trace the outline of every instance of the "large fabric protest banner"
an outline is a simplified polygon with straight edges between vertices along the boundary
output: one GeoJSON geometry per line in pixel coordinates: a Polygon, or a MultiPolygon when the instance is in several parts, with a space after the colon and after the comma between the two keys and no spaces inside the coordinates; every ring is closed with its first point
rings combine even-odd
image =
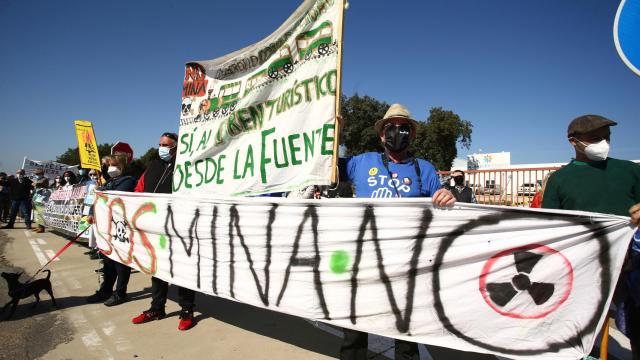
{"type": "Polygon", "coordinates": [[[55,179],[57,175],[58,176],[62,177],[65,171],[69,170],[77,174],[78,172],[78,167],[60,163],[53,161],[47,160],[47,161],[27,159],[29,158],[25,157],[24,158],[22,167],[27,175],[28,176],[32,177],[36,170],[41,169],[44,171],[44,176],[51,180],[55,179]]]}
{"type": "Polygon", "coordinates": [[[91,121],[77,120],[74,121],[76,133],[78,141],[78,145],[81,167],[87,169],[92,169],[101,170],[100,158],[96,141],[91,121]]]}
{"type": "Polygon", "coordinates": [[[345,327],[410,341],[524,359],[577,359],[589,354],[608,307],[633,230],[627,218],[593,213],[539,210],[465,204],[448,209],[434,208],[429,199],[355,199],[299,200],[268,198],[220,198],[114,192],[96,193],[95,211],[98,246],[108,257],[166,281],[202,292],[268,309],[345,327]]]}
{"type": "MultiPolygon", "coordinates": [[[[87,215],[92,203],[85,200],[88,198],[93,199],[91,194],[95,193],[95,184],[76,184],[78,185],[68,186],[55,190],[48,198],[44,206],[43,218],[47,226],[63,232],[70,235],[75,235],[86,228],[86,220],[82,218],[87,215]]],[[[89,236],[85,233],[84,237],[89,236]]]]}
{"type": "Polygon", "coordinates": [[[333,154],[338,51],[343,8],[341,0],[307,0],[273,33],[262,41],[217,59],[187,63],[183,85],[178,151],[173,181],[173,193],[187,193],[227,195],[249,195],[290,190],[307,185],[325,185],[330,183],[333,154]]]}

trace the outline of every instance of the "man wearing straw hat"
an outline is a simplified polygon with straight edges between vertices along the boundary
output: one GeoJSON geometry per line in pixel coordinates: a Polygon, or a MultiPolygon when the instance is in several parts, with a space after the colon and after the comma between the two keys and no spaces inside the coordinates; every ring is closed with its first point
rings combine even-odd
{"type": "MultiPolygon", "coordinates": [[[[342,181],[350,181],[355,187],[356,197],[367,198],[431,197],[434,205],[439,206],[449,206],[455,204],[455,198],[450,191],[442,188],[435,168],[430,162],[413,157],[408,149],[411,142],[415,139],[418,125],[405,107],[399,104],[393,104],[389,108],[384,117],[375,123],[374,127],[385,149],[385,153],[369,152],[340,160],[340,177],[342,181]]],[[[340,359],[358,360],[367,358],[368,334],[363,332],[344,328],[344,337],[340,352],[340,359]]],[[[416,343],[395,339],[395,359],[419,359],[418,347],[416,343]]]]}

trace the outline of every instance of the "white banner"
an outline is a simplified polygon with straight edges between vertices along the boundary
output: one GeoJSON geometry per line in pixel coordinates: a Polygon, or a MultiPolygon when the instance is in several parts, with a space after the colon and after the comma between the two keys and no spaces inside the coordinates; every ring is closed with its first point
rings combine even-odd
{"type": "Polygon", "coordinates": [[[169,194],[97,193],[95,228],[99,246],[110,258],[172,283],[206,293],[272,310],[395,338],[470,351],[490,353],[514,358],[539,359],[577,359],[589,354],[608,306],[633,230],[626,218],[592,213],[536,210],[478,205],[457,205],[452,209],[435,209],[428,199],[375,200],[369,199],[296,200],[273,198],[191,198],[169,194]]]}
{"type": "MultiPolygon", "coordinates": [[[[72,186],[65,186],[52,192],[44,205],[44,210],[42,215],[46,225],[69,234],[75,235],[89,226],[85,217],[89,213],[92,203],[86,201],[86,198],[95,193],[95,184],[76,184],[72,186]]],[[[81,237],[88,237],[86,233],[81,237]]]]}
{"type": "Polygon", "coordinates": [[[249,195],[290,190],[307,185],[327,185],[330,181],[333,147],[337,77],[337,61],[338,37],[342,8],[342,0],[306,0],[278,30],[260,42],[215,60],[190,62],[186,66],[183,88],[178,152],[173,181],[173,193],[189,193],[226,195],[249,195]]]}
{"type": "Polygon", "coordinates": [[[44,161],[40,160],[34,160],[24,157],[23,164],[22,168],[24,169],[27,176],[33,179],[34,178],[34,174],[37,169],[44,169],[44,176],[50,180],[54,180],[58,176],[62,177],[65,171],[71,171],[78,175],[78,166],[72,166],[48,160],[44,161]]]}

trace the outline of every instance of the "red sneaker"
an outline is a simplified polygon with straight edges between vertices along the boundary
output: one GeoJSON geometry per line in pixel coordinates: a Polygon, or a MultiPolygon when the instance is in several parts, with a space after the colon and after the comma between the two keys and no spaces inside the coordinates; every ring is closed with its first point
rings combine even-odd
{"type": "Polygon", "coordinates": [[[180,314],[180,319],[178,329],[182,331],[188,330],[189,329],[193,326],[194,322],[193,315],[193,311],[189,310],[182,310],[180,314]]]}
{"type": "Polygon", "coordinates": [[[145,323],[149,321],[155,320],[159,320],[165,317],[165,315],[166,315],[164,310],[155,310],[151,309],[146,311],[136,317],[133,318],[132,321],[133,324],[140,324],[145,323]]]}

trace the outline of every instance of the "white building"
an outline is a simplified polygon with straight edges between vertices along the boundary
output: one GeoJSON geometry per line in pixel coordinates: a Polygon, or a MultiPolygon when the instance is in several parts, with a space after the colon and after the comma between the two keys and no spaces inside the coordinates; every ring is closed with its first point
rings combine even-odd
{"type": "MultiPolygon", "coordinates": [[[[481,153],[468,155],[466,159],[455,159],[451,170],[463,170],[467,173],[466,178],[468,185],[476,190],[477,194],[497,195],[501,198],[517,196],[531,196],[540,189],[546,176],[557,169],[567,164],[569,162],[557,163],[515,164],[511,164],[511,152],[500,152],[498,153],[481,153]]],[[[639,164],[640,160],[631,160],[639,164]]]]}

